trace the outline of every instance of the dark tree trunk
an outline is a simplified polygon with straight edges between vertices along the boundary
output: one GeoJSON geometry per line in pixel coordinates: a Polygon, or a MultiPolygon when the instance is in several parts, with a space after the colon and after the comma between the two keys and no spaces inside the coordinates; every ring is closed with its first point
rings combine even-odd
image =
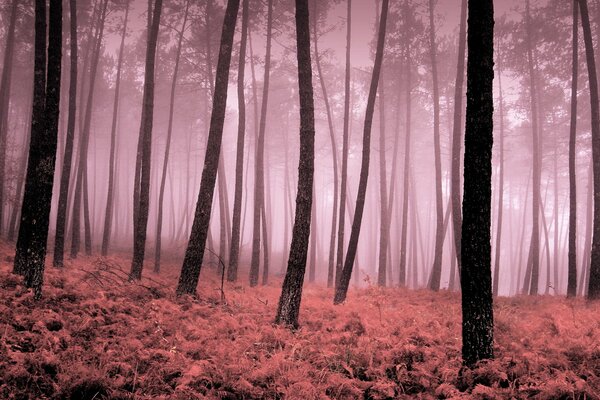
{"type": "Polygon", "coordinates": [[[114,204],[115,172],[115,159],[117,132],[117,124],[119,113],[119,101],[124,47],[128,21],[130,2],[131,1],[127,0],[125,13],[121,35],[121,39],[118,58],[115,91],[113,103],[113,113],[111,126],[109,166],[109,175],[107,195],[101,252],[102,257],[107,255],[110,242],[113,216],[114,204]]]}
{"type": "Polygon", "coordinates": [[[540,185],[541,167],[538,122],[538,106],[535,64],[533,50],[533,36],[529,0],[526,0],[526,31],[527,59],[530,84],[531,112],[531,123],[533,143],[533,157],[532,218],[533,222],[532,229],[532,237],[531,248],[532,260],[531,277],[529,290],[529,294],[533,295],[538,293],[539,276],[539,225],[540,203],[540,185]]]}
{"type": "MultiPolygon", "coordinates": [[[[93,108],[93,101],[97,69],[99,62],[100,52],[106,15],[108,0],[104,0],[100,17],[99,25],[97,28],[96,39],[92,54],[91,67],[89,76],[90,84],[88,91],[88,97],[85,110],[85,115],[82,128],[80,132],[79,155],[74,194],[73,212],[72,219],[72,236],[70,257],[76,258],[79,252],[80,244],[81,208],[83,201],[84,209],[84,213],[89,214],[86,210],[88,203],[85,197],[87,193],[85,186],[85,178],[87,175],[87,156],[93,108]]],[[[89,234],[89,229],[86,229],[86,235],[89,234]]],[[[86,237],[86,248],[88,240],[86,237]]],[[[90,225],[86,221],[85,225],[90,225]]]]}
{"type": "Polygon", "coordinates": [[[462,223],[461,208],[461,195],[460,191],[461,187],[461,167],[462,121],[464,86],[465,64],[466,32],[467,14],[467,0],[461,0],[461,15],[459,31],[458,50],[458,59],[454,92],[454,109],[452,135],[451,164],[451,183],[450,188],[451,192],[453,235],[457,266],[460,272],[461,264],[461,227],[462,223]]]}
{"type": "Polygon", "coordinates": [[[235,183],[234,196],[234,203],[232,225],[232,236],[227,277],[228,281],[232,282],[237,280],[239,255],[240,251],[240,235],[241,215],[243,180],[245,131],[246,121],[246,110],[244,85],[247,43],[249,11],[248,10],[248,0],[242,0],[242,28],[238,68],[238,80],[237,84],[238,106],[238,122],[235,183]]]}
{"type": "Polygon", "coordinates": [[[76,0],[69,0],[70,16],[70,72],[67,129],[59,192],[54,249],[53,262],[53,267],[62,267],[64,258],[65,231],[67,218],[68,197],[72,164],[75,130],[76,114],[78,67],[77,19],[76,0]]]}
{"type": "Polygon", "coordinates": [[[493,134],[493,30],[494,24],[492,0],[469,0],[468,58],[467,65],[467,102],[464,167],[463,219],[462,228],[461,255],[462,266],[461,277],[463,322],[462,327],[463,346],[462,351],[463,362],[468,366],[472,366],[481,360],[493,358],[493,304],[491,274],[491,216],[491,169],[493,134]]]}
{"type": "MultiPolygon", "coordinates": [[[[256,147],[254,190],[253,231],[252,242],[252,252],[250,274],[249,278],[250,286],[256,286],[258,282],[260,258],[261,232],[261,214],[263,219],[265,217],[261,213],[261,208],[264,201],[264,150],[267,110],[268,102],[271,56],[273,5],[273,0],[268,0],[267,29],[267,37],[263,89],[259,129],[256,147]]],[[[267,241],[267,238],[262,239],[267,241]]]]}
{"type": "Polygon", "coordinates": [[[137,220],[134,229],[133,255],[130,273],[130,279],[135,280],[141,279],[144,259],[149,208],[149,188],[150,184],[152,129],[153,128],[155,61],[162,6],[162,0],[155,0],[151,25],[147,43],[145,73],[142,108],[143,108],[138,142],[142,142],[141,151],[140,181],[135,183],[139,188],[137,220]]]}
{"type": "Polygon", "coordinates": [[[34,290],[34,298],[39,299],[41,295],[49,222],[49,216],[53,185],[53,176],[56,157],[60,100],[62,35],[62,0],[50,0],[49,17],[48,40],[46,40],[46,0],[35,0],[35,25],[34,104],[32,118],[32,134],[29,152],[29,158],[21,220],[14,264],[15,271],[25,275],[25,285],[34,290]],[[46,44],[47,46],[47,66],[46,63],[46,44]]]}
{"type": "Polygon", "coordinates": [[[499,288],[500,263],[501,247],[502,226],[503,218],[504,178],[504,106],[501,76],[502,72],[499,68],[498,72],[499,90],[499,123],[500,127],[499,134],[499,172],[498,195],[498,206],[497,225],[495,251],[493,286],[493,295],[497,297],[499,288]]]}
{"type": "Polygon", "coordinates": [[[600,298],[600,117],[597,76],[595,66],[595,60],[588,9],[587,0],[578,0],[579,2],[586,53],[587,68],[588,72],[591,109],[592,147],[594,195],[593,229],[590,270],[588,292],[587,296],[590,300],[600,298]]]}
{"type": "Polygon", "coordinates": [[[575,297],[577,294],[577,217],[576,168],[575,159],[576,155],[577,109],[578,69],[579,64],[578,49],[579,36],[578,25],[578,7],[577,0],[573,0],[573,7],[572,49],[572,71],[571,94],[570,126],[569,137],[569,219],[568,242],[568,272],[567,297],[575,297]]]}
{"type": "Polygon", "coordinates": [[[311,211],[313,199],[312,193],[314,170],[314,141],[315,137],[314,116],[314,106],[310,49],[310,34],[308,0],[295,0],[296,10],[295,16],[296,24],[298,75],[300,106],[300,150],[298,180],[298,188],[296,202],[296,212],[287,270],[284,280],[275,320],[277,324],[285,325],[291,327],[297,327],[308,248],[308,244],[311,228],[311,211]]]}
{"type": "Polygon", "coordinates": [[[227,90],[234,34],[239,5],[239,0],[228,0],[223,23],[217,68],[215,90],[213,94],[213,104],[204,165],[192,229],[177,287],[177,294],[194,294],[197,286],[208,233],[215,184],[220,154],[227,97],[227,90]]]}
{"type": "Polygon", "coordinates": [[[339,304],[345,301],[355,259],[363,214],[366,195],[369,167],[371,130],[374,112],[375,103],[383,58],[384,45],[389,4],[389,0],[383,0],[380,21],[377,44],[377,48],[369,92],[364,125],[362,159],[355,213],[347,253],[344,264],[338,284],[335,289],[334,304],[339,304]]]}
{"type": "Polygon", "coordinates": [[[435,244],[433,265],[429,285],[430,289],[436,291],[440,288],[442,256],[444,239],[443,224],[444,213],[443,209],[442,182],[440,139],[440,112],[439,89],[437,67],[437,48],[435,36],[434,17],[434,0],[429,0],[429,14],[430,30],[429,35],[433,85],[434,132],[435,182],[436,204],[436,227],[435,244]]]}
{"type": "Polygon", "coordinates": [[[161,246],[162,224],[164,197],[170,150],[173,126],[174,109],[175,103],[175,98],[181,53],[182,44],[187,22],[190,2],[191,1],[187,0],[185,8],[181,30],[179,33],[173,76],[171,85],[169,113],[166,142],[162,169],[162,173],[159,192],[158,209],[156,235],[154,269],[155,274],[160,272],[161,252],[161,246]]]}
{"type": "Polygon", "coordinates": [[[19,0],[13,0],[12,3],[6,39],[6,45],[4,55],[2,74],[0,82],[0,233],[2,233],[4,225],[3,223],[4,217],[4,185],[6,181],[5,171],[8,125],[8,116],[12,76],[13,60],[15,37],[15,30],[19,0]]]}
{"type": "Polygon", "coordinates": [[[580,277],[578,286],[579,295],[582,296],[586,295],[587,282],[589,282],[589,278],[591,258],[590,256],[592,237],[593,213],[593,159],[590,158],[590,164],[588,170],[588,177],[586,209],[586,225],[583,251],[580,277]]]}
{"type": "Polygon", "coordinates": [[[336,258],[335,278],[333,272],[328,274],[327,287],[332,287],[334,283],[334,278],[337,287],[341,274],[344,258],[345,214],[345,210],[347,191],[347,173],[348,169],[349,137],[350,103],[350,79],[351,67],[350,63],[351,43],[351,14],[352,0],[347,0],[346,40],[345,78],[344,113],[342,155],[342,163],[340,189],[339,215],[338,236],[336,258]]]}

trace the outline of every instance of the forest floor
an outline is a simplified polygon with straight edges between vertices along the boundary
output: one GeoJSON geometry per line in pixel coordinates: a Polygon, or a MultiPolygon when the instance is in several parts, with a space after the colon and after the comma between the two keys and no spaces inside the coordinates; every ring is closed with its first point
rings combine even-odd
{"type": "Polygon", "coordinates": [[[13,248],[0,242],[0,398],[13,399],[328,399],[458,398],[471,399],[537,398],[542,399],[600,399],[600,304],[549,297],[499,298],[495,304],[495,360],[483,363],[473,370],[461,369],[461,317],[458,293],[369,288],[351,291],[346,305],[332,306],[331,290],[310,284],[304,290],[299,329],[293,332],[273,324],[280,289],[278,280],[265,287],[249,288],[244,278],[237,284],[224,283],[225,301],[221,300],[220,279],[214,268],[206,268],[202,273],[198,298],[174,296],[178,266],[166,264],[160,276],[146,270],[141,283],[127,283],[125,278],[129,265],[128,257],[84,258],[67,262],[65,270],[47,269],[43,299],[36,303],[17,277],[11,274],[13,248]]]}

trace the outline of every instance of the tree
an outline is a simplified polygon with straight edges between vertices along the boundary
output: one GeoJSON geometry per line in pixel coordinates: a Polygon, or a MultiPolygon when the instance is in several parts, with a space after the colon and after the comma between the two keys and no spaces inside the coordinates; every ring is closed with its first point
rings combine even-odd
{"type": "Polygon", "coordinates": [[[380,20],[375,59],[367,103],[363,134],[363,144],[360,177],[355,211],[348,248],[341,275],[335,290],[334,304],[339,304],[345,301],[355,259],[360,231],[365,202],[369,168],[371,131],[376,97],[382,64],[389,4],[389,0],[383,0],[380,20]]]}
{"type": "Polygon", "coordinates": [[[579,4],[586,52],[586,61],[588,74],[591,111],[592,147],[593,177],[593,182],[594,192],[592,240],[590,270],[588,286],[588,299],[596,299],[600,298],[600,109],[599,111],[600,102],[598,96],[598,85],[595,60],[588,8],[587,0],[578,0],[579,4]]]}
{"type": "Polygon", "coordinates": [[[578,7],[577,0],[573,2],[572,55],[571,105],[569,139],[569,220],[568,243],[568,272],[567,297],[575,297],[577,293],[577,208],[576,177],[575,159],[576,145],[577,101],[578,75],[578,43],[579,39],[578,34],[578,7]]]}
{"type": "Polygon", "coordinates": [[[467,103],[465,141],[462,238],[461,243],[462,271],[461,276],[463,321],[462,326],[463,347],[462,352],[463,362],[469,367],[484,359],[493,358],[493,304],[491,274],[491,167],[493,134],[493,31],[494,21],[492,0],[468,0],[468,20],[467,103]]]}
{"type": "Polygon", "coordinates": [[[177,290],[178,295],[195,293],[199,278],[209,226],[215,184],[220,155],[227,96],[227,90],[234,34],[239,5],[239,0],[228,0],[223,23],[217,68],[215,89],[213,95],[213,104],[204,165],[192,229],[186,250],[181,273],[179,279],[177,290]]]}
{"type": "Polygon", "coordinates": [[[74,142],[75,128],[77,93],[78,65],[77,18],[76,0],[69,0],[70,18],[70,72],[69,85],[68,118],[65,145],[61,175],[55,235],[53,262],[53,267],[62,267],[64,258],[65,230],[66,226],[68,202],[68,197],[72,164],[74,142]]]}
{"type": "MultiPolygon", "coordinates": [[[[345,213],[347,185],[349,142],[350,99],[350,78],[351,32],[351,14],[352,0],[347,0],[346,35],[345,73],[344,86],[344,117],[343,126],[342,163],[340,185],[339,220],[338,224],[338,236],[336,256],[335,281],[337,286],[341,273],[343,264],[344,254],[345,219],[346,217],[345,213]]],[[[328,275],[327,286],[332,288],[334,281],[333,270],[328,275]]]]}
{"type": "Polygon", "coordinates": [[[21,219],[14,263],[14,272],[25,275],[25,285],[34,290],[34,298],[40,299],[45,261],[51,199],[52,195],[54,167],[56,159],[61,80],[62,36],[62,0],[51,0],[49,10],[48,39],[46,35],[46,0],[35,0],[34,100],[32,114],[31,140],[21,219]]]}
{"type": "Polygon", "coordinates": [[[6,146],[7,140],[9,102],[12,78],[13,58],[14,52],[15,30],[19,0],[13,0],[12,3],[6,39],[6,45],[4,55],[2,74],[0,82],[0,234],[3,228],[4,207],[4,185],[6,180],[5,171],[6,146]]]}
{"type": "Polygon", "coordinates": [[[228,281],[232,282],[237,280],[238,265],[240,246],[240,235],[241,215],[243,180],[245,131],[246,115],[244,82],[245,74],[246,54],[248,31],[248,21],[249,17],[248,4],[248,0],[242,0],[242,27],[238,67],[238,80],[237,84],[238,104],[238,125],[235,178],[234,201],[232,224],[231,246],[227,276],[228,281]]]}
{"type": "Polygon", "coordinates": [[[149,211],[149,198],[151,151],[154,101],[154,78],[156,51],[162,6],[162,0],[156,0],[153,9],[153,13],[146,51],[146,60],[141,122],[138,141],[142,143],[141,150],[140,180],[133,183],[138,187],[137,219],[134,226],[134,241],[132,263],[130,273],[130,279],[137,280],[141,279],[145,250],[148,217],[149,211]]]}
{"type": "Polygon", "coordinates": [[[298,320],[306,263],[311,225],[311,211],[313,199],[312,193],[314,176],[314,142],[315,136],[314,113],[314,104],[312,80],[312,69],[310,51],[310,33],[308,0],[295,0],[296,9],[295,16],[298,71],[298,80],[300,104],[300,151],[298,175],[298,188],[296,200],[296,211],[287,269],[278,306],[275,323],[296,328],[298,324],[298,320]]]}
{"type": "Polygon", "coordinates": [[[493,283],[493,295],[498,296],[499,284],[500,260],[503,215],[504,191],[504,138],[505,134],[504,121],[504,104],[502,82],[502,70],[498,67],[499,97],[499,123],[500,127],[499,132],[499,172],[498,195],[497,225],[495,251],[493,283]]]}
{"type": "MultiPolygon", "coordinates": [[[[264,200],[264,149],[267,111],[269,92],[269,84],[271,61],[271,55],[273,8],[273,0],[268,0],[267,25],[267,37],[265,61],[262,100],[258,135],[256,147],[254,190],[253,226],[251,263],[249,280],[252,287],[258,285],[259,267],[259,262],[261,238],[261,216],[263,220],[266,216],[261,212],[264,200]]],[[[263,236],[263,241],[266,242],[267,238],[263,236]]]]}
{"type": "Polygon", "coordinates": [[[110,242],[113,214],[114,204],[115,170],[116,135],[117,133],[117,123],[119,111],[119,103],[124,46],[127,29],[130,4],[130,0],[127,0],[125,6],[126,7],[121,35],[121,39],[118,57],[115,90],[113,104],[113,113],[111,126],[109,166],[109,175],[104,225],[101,252],[102,257],[107,255],[110,242]]]}
{"type": "Polygon", "coordinates": [[[156,238],[154,266],[154,273],[160,273],[161,248],[162,222],[164,201],[164,197],[169,157],[173,127],[173,123],[175,100],[175,96],[181,56],[182,44],[187,23],[190,1],[186,0],[186,2],[181,29],[179,35],[177,45],[176,55],[170,94],[169,113],[165,148],[159,192],[156,238]]]}

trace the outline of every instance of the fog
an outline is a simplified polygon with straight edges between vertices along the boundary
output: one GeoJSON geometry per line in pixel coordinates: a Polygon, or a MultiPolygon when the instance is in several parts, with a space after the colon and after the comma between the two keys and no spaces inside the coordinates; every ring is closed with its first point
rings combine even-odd
{"type": "MultiPolygon", "coordinates": [[[[530,19],[523,1],[495,1],[495,99],[492,197],[492,270],[498,257],[498,294],[505,296],[528,292],[527,275],[534,251],[539,253],[539,294],[566,294],[569,217],[569,186],[568,159],[570,116],[572,2],[552,0],[531,1],[530,19]],[[534,153],[539,148],[539,249],[532,245],[534,153]],[[532,129],[538,131],[539,144],[533,138],[532,129]]],[[[436,196],[434,102],[430,30],[434,29],[439,95],[439,136],[444,233],[440,288],[459,289],[450,200],[451,166],[461,0],[435,1],[433,28],[429,20],[429,2],[423,0],[391,1],[371,142],[371,159],[365,208],[352,281],[355,286],[377,285],[382,222],[389,223],[389,242],[386,248],[386,286],[400,286],[400,257],[405,248],[407,287],[427,288],[435,256],[436,226],[436,196]],[[410,154],[407,187],[404,180],[406,155],[410,154]],[[408,196],[407,221],[403,221],[404,193],[408,196]],[[406,244],[402,246],[402,225],[406,223],[406,244]],[[382,218],[382,192],[385,196],[386,216],[382,218]],[[409,149],[405,144],[408,131],[411,135],[409,149]]],[[[189,2],[176,83],[161,227],[162,259],[180,265],[190,236],[204,163],[225,3],[217,0],[167,0],[163,5],[157,47],[150,175],[150,197],[145,274],[151,272],[156,242],[160,187],[167,143],[172,84],[181,26],[189,2]]],[[[73,203],[81,202],[81,255],[89,244],[92,255],[100,255],[105,222],[109,179],[112,123],[120,45],[127,0],[77,1],[79,70],[73,166],[68,201],[65,254],[69,254],[73,235],[73,203]],[[103,2],[108,1],[96,73],[93,78],[93,53],[103,2]],[[91,100],[89,147],[82,163],[81,137],[85,129],[85,109],[91,100]],[[82,198],[77,201],[74,191],[81,167],[82,198]],[[91,79],[95,79],[93,97],[89,96],[91,79]]],[[[325,285],[338,239],[332,240],[332,218],[338,207],[342,147],[346,37],[346,1],[314,0],[310,4],[316,135],[313,220],[306,278],[325,285]],[[325,83],[332,131],[321,84],[325,83]],[[319,51],[315,55],[315,30],[319,51]]],[[[281,277],[286,271],[294,218],[300,144],[294,2],[287,0],[273,1],[272,48],[264,149],[265,228],[270,277],[281,277]]],[[[132,253],[134,176],[141,117],[147,37],[147,1],[131,0],[124,46],[116,122],[114,194],[109,254],[132,253]]],[[[33,73],[33,1],[21,1],[17,9],[10,89],[4,123],[5,150],[1,226],[1,235],[15,241],[22,196],[30,126],[33,73]]],[[[245,76],[246,126],[242,199],[239,282],[247,282],[252,250],[255,164],[264,81],[267,21],[267,2],[251,0],[245,76]]],[[[353,0],[352,16],[348,175],[344,241],[348,241],[357,194],[366,104],[375,50],[379,1],[353,0]]],[[[238,20],[235,33],[221,155],[223,162],[214,197],[205,264],[215,266],[217,254],[228,265],[234,197],[238,120],[237,76],[241,25],[238,20]]],[[[590,107],[584,43],[580,37],[576,152],[578,292],[584,295],[590,256],[592,205],[590,107]]],[[[69,93],[70,53],[69,16],[66,4],[63,22],[63,62],[58,145],[50,221],[49,250],[54,242],[61,173],[65,155],[69,93]]],[[[0,3],[0,60],[5,60],[12,1],[0,3]]],[[[600,4],[591,2],[592,33],[596,49],[600,38],[600,4]]],[[[464,108],[460,130],[464,133],[464,108]]],[[[466,99],[466,79],[462,94],[466,99]]]]}

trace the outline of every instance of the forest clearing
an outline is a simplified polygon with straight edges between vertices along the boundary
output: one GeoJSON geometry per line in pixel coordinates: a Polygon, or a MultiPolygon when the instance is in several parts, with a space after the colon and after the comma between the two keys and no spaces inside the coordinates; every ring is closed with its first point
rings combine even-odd
{"type": "Polygon", "coordinates": [[[485,361],[473,370],[461,367],[460,294],[370,286],[351,291],[346,304],[333,306],[331,290],[315,284],[306,285],[301,312],[302,325],[295,332],[273,324],[281,279],[258,288],[224,282],[225,301],[220,300],[220,278],[215,267],[205,269],[198,299],[174,297],[177,267],[167,262],[161,276],[150,274],[138,283],[128,283],[118,271],[126,268],[128,258],[112,257],[107,259],[83,257],[66,265],[64,270],[49,268],[45,295],[38,305],[10,270],[11,248],[2,243],[0,271],[0,376],[0,397],[8,399],[250,399],[350,399],[439,398],[490,399],[518,398],[555,399],[594,399],[600,397],[600,305],[580,299],[566,299],[549,296],[500,298],[495,301],[495,360],[485,361]]]}

